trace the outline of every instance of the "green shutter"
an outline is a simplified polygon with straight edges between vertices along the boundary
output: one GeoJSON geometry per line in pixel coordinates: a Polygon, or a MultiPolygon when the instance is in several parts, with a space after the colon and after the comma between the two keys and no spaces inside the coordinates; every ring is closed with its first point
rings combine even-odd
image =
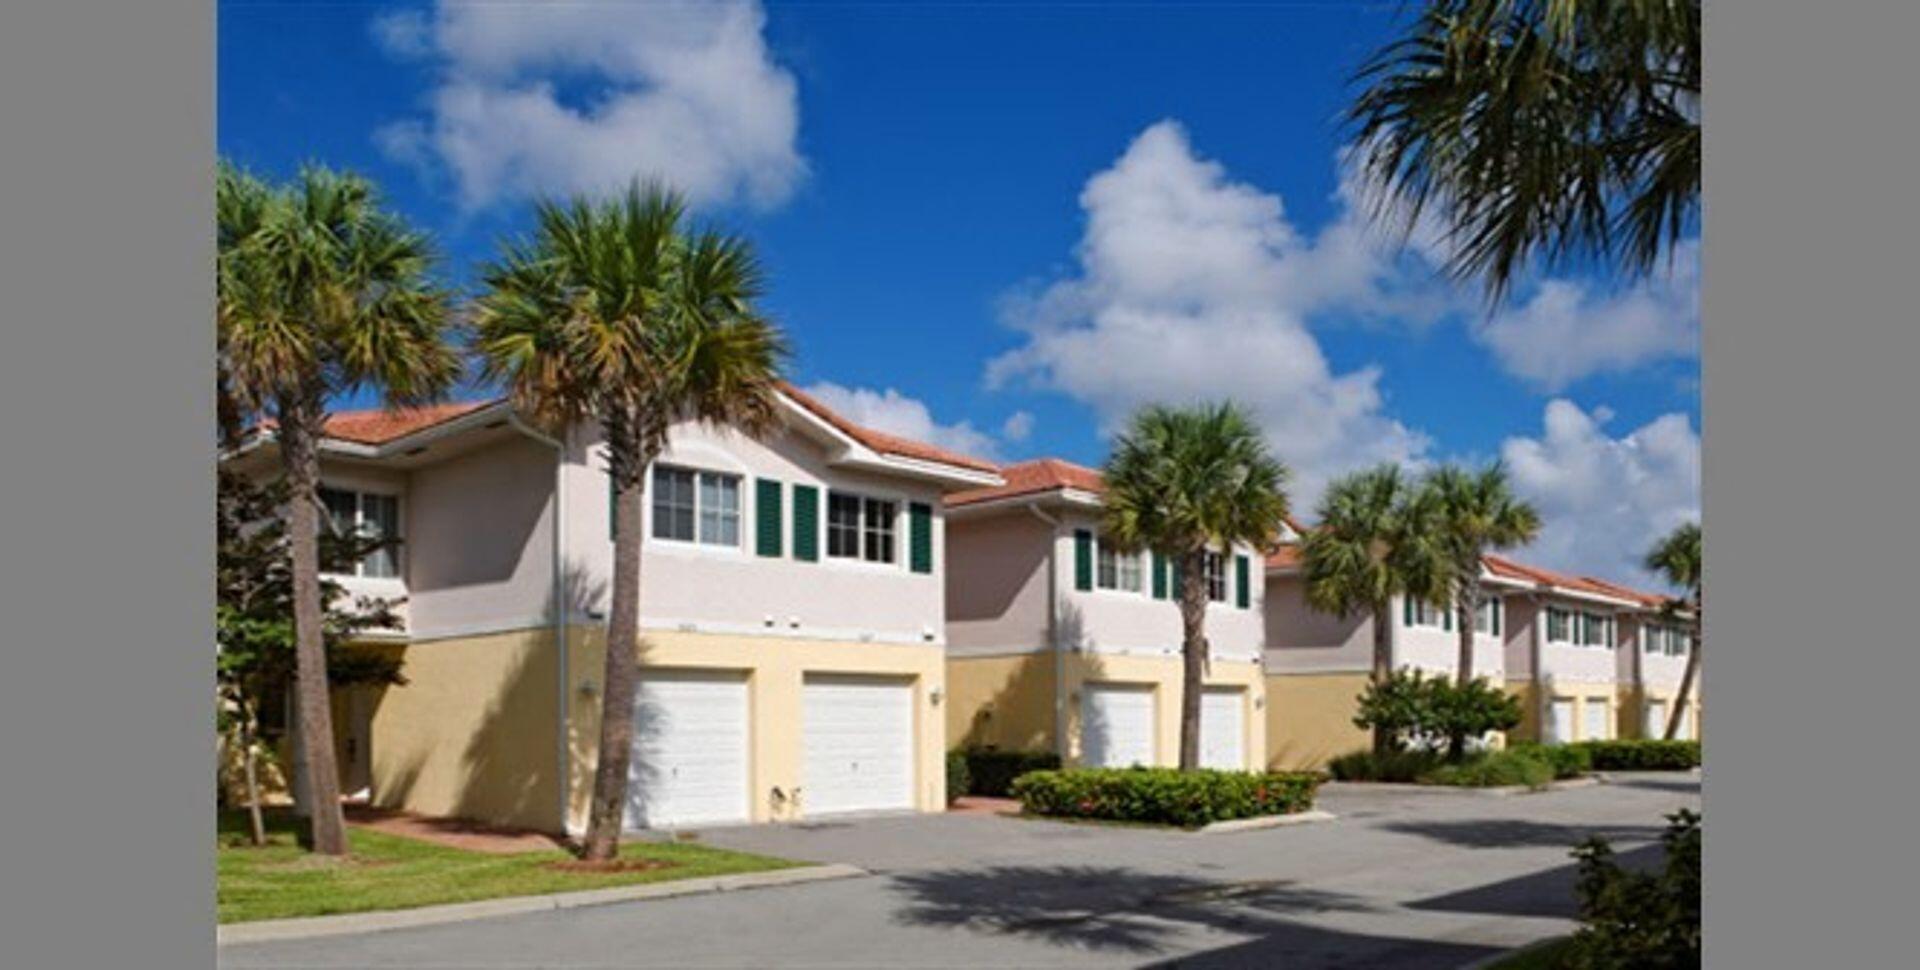
{"type": "Polygon", "coordinates": [[[933,568],[932,509],[929,504],[915,502],[909,504],[910,535],[909,540],[909,557],[911,571],[918,573],[931,573],[933,568]]]}
{"type": "Polygon", "coordinates": [[[1408,595],[1402,595],[1403,615],[1403,626],[1410,627],[1414,625],[1414,600],[1412,596],[1408,595]]]}
{"type": "Polygon", "coordinates": [[[1168,594],[1166,562],[1159,551],[1151,552],[1151,566],[1152,574],[1151,578],[1152,598],[1157,599],[1166,599],[1168,594]]]}
{"type": "Polygon", "coordinates": [[[793,555],[798,560],[812,562],[818,560],[819,522],[819,491],[814,485],[794,484],[793,489],[793,555]]]}
{"type": "Polygon", "coordinates": [[[1454,609],[1450,605],[1441,609],[1442,623],[1443,629],[1450,631],[1453,629],[1453,617],[1454,609]]]}
{"type": "Polygon", "coordinates": [[[1502,600],[1496,598],[1491,601],[1491,632],[1495,637],[1501,636],[1503,604],[1502,600]]]}
{"type": "Polygon", "coordinates": [[[1244,555],[1235,555],[1236,606],[1244,610],[1250,607],[1250,563],[1248,557],[1244,555]]]}
{"type": "Polygon", "coordinates": [[[1089,530],[1074,530],[1074,580],[1075,590],[1088,591],[1092,589],[1093,577],[1093,536],[1089,530]]]}
{"type": "Polygon", "coordinates": [[[782,556],[782,483],[777,480],[761,478],[756,480],[755,508],[756,512],[756,547],[758,556],[776,558],[782,556]]]}

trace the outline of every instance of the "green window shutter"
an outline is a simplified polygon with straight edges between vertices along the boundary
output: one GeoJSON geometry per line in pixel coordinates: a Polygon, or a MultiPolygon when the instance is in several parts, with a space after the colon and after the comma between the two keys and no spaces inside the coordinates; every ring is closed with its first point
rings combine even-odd
{"type": "Polygon", "coordinates": [[[793,488],[793,554],[796,560],[812,562],[818,560],[819,522],[819,490],[813,485],[795,484],[793,488]]]}
{"type": "Polygon", "coordinates": [[[1453,629],[1453,615],[1454,611],[1451,606],[1441,608],[1441,614],[1443,622],[1443,629],[1450,631],[1453,629]]]}
{"type": "Polygon", "coordinates": [[[756,547],[758,556],[776,558],[782,556],[782,483],[777,480],[761,478],[756,480],[755,508],[756,512],[756,547]]]}
{"type": "Polygon", "coordinates": [[[1246,609],[1250,607],[1250,563],[1248,557],[1244,555],[1236,555],[1235,560],[1236,606],[1241,609],[1246,609]]]}
{"type": "Polygon", "coordinates": [[[1151,590],[1153,599],[1166,599],[1168,594],[1167,574],[1166,561],[1158,551],[1151,553],[1151,590]]]}
{"type": "Polygon", "coordinates": [[[1410,627],[1414,624],[1414,601],[1412,597],[1408,595],[1402,595],[1403,613],[1403,626],[1410,627]]]}
{"type": "Polygon", "coordinates": [[[910,531],[909,546],[910,569],[917,573],[931,573],[933,569],[932,510],[928,504],[916,502],[909,504],[910,531]]]}
{"type": "Polygon", "coordinates": [[[1503,601],[1497,598],[1491,601],[1491,631],[1494,636],[1499,637],[1502,631],[1502,621],[1503,601]]]}
{"type": "Polygon", "coordinates": [[[1089,530],[1074,530],[1074,585],[1076,590],[1087,591],[1092,590],[1093,574],[1093,536],[1089,530]]]}

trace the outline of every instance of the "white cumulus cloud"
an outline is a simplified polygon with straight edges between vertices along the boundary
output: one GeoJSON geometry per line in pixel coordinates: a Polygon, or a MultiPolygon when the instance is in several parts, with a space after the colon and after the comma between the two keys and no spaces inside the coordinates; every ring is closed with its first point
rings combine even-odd
{"type": "Polygon", "coordinates": [[[738,201],[765,206],[784,201],[807,170],[796,144],[799,121],[796,81],[770,53],[764,37],[765,13],[757,0],[664,0],[636,3],[467,3],[442,0],[429,15],[413,11],[376,18],[372,29],[377,40],[394,56],[430,59],[438,75],[423,116],[395,122],[376,133],[376,142],[393,156],[409,162],[429,161],[451,173],[465,207],[480,208],[502,199],[546,193],[597,192],[624,185],[634,178],[663,177],[699,204],[738,201]]]}
{"type": "Polygon", "coordinates": [[[1688,241],[1676,247],[1672,267],[1618,292],[1599,292],[1592,284],[1561,279],[1543,280],[1525,302],[1499,313],[1473,328],[1475,338],[1487,346],[1508,372],[1547,391],[1558,391],[1585,377],[1599,373],[1628,371],[1657,360],[1697,357],[1700,338],[1700,281],[1698,241],[1688,241]]]}
{"type": "Polygon", "coordinates": [[[1659,590],[1667,587],[1643,569],[1640,561],[1655,541],[1680,524],[1700,519],[1700,437],[1685,414],[1668,413],[1615,438],[1604,427],[1610,414],[1601,407],[1590,413],[1564,398],[1547,403],[1541,437],[1509,437],[1502,449],[1516,492],[1535,503],[1544,521],[1541,537],[1521,555],[1547,566],[1659,590]]]}
{"type": "Polygon", "coordinates": [[[977,429],[968,421],[944,424],[936,420],[925,403],[891,388],[880,390],[847,387],[833,382],[820,382],[806,387],[804,391],[849,420],[872,429],[942,447],[965,454],[990,459],[998,456],[998,447],[992,436],[977,429]]]}
{"type": "Polygon", "coordinates": [[[1035,421],[1034,417],[1029,411],[1022,410],[1015,412],[1007,417],[1002,425],[1001,436],[1007,440],[1015,442],[1023,441],[1031,435],[1035,421]]]}
{"type": "Polygon", "coordinates": [[[1087,220],[1074,273],[1009,298],[1003,316],[1026,337],[1023,344],[988,363],[989,386],[1020,382],[1064,394],[1092,406],[1105,432],[1117,431],[1137,408],[1151,402],[1181,403],[1232,399],[1251,409],[1278,456],[1295,470],[1295,507],[1306,510],[1332,476],[1379,461],[1415,462],[1427,449],[1427,437],[1390,416],[1373,366],[1336,374],[1305,322],[1307,314],[1337,306],[1353,308],[1384,297],[1378,283],[1388,271],[1389,255],[1346,217],[1313,238],[1305,237],[1288,222],[1280,196],[1229,178],[1222,164],[1197,156],[1182,126],[1163,120],[1142,132],[1111,167],[1090,178],[1079,199],[1087,220]]]}

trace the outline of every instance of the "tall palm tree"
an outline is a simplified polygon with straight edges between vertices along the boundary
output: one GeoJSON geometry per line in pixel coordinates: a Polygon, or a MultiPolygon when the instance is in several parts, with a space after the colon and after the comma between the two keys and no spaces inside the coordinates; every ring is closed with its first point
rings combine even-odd
{"type": "Polygon", "coordinates": [[[1526,261],[1542,254],[1551,265],[1588,256],[1612,261],[1639,275],[1653,268],[1697,223],[1701,182],[1701,6],[1698,0],[1430,0],[1405,34],[1377,51],[1356,74],[1363,88],[1349,109],[1362,170],[1379,214],[1394,214],[1409,231],[1424,212],[1438,216],[1453,276],[1480,278],[1492,299],[1500,299],[1526,261]]]}
{"type": "Polygon", "coordinates": [[[1118,548],[1149,548],[1179,566],[1179,601],[1183,630],[1183,670],[1179,769],[1192,770],[1199,766],[1200,701],[1208,650],[1204,627],[1208,596],[1206,556],[1216,550],[1226,556],[1237,543],[1270,548],[1288,508],[1284,487],[1289,470],[1270,455],[1255,423],[1232,403],[1179,408],[1151,405],[1135,415],[1129,428],[1119,436],[1103,471],[1106,494],[1102,528],[1118,548]]]}
{"type": "Polygon", "coordinates": [[[1670,584],[1686,590],[1687,601],[1693,615],[1690,627],[1690,649],[1680,685],[1663,736],[1670,740],[1675,737],[1687,709],[1701,660],[1703,621],[1703,543],[1699,523],[1688,523],[1680,526],[1659,541],[1643,560],[1646,567],[1663,575],[1670,584]]]}
{"type": "Polygon", "coordinates": [[[516,406],[552,430],[596,421],[606,443],[614,500],[615,545],[599,746],[583,857],[608,860],[617,853],[626,803],[636,689],[644,474],[667,443],[670,426],[685,418],[763,435],[777,422],[777,383],[786,348],[782,335],[754,306],[763,289],[763,274],[751,247],[743,238],[689,228],[683,197],[659,184],[634,182],[625,193],[607,201],[540,202],[531,240],[513,245],[484,270],[484,292],[475,303],[474,344],[485,378],[505,383],[516,406]]]}
{"type": "Polygon", "coordinates": [[[1457,684],[1465,688],[1474,678],[1475,615],[1482,595],[1481,570],[1486,552],[1525,544],[1537,537],[1541,524],[1536,508],[1513,495],[1504,465],[1497,462],[1474,472],[1452,465],[1441,466],[1427,475],[1423,487],[1430,491],[1441,539],[1450,560],[1451,598],[1458,639],[1457,684]]]}
{"type": "MultiPolygon", "coordinates": [[[[1433,493],[1419,489],[1396,465],[1386,464],[1333,481],[1317,507],[1318,524],[1304,534],[1300,546],[1306,600],[1316,610],[1344,617],[1370,614],[1373,630],[1372,683],[1383,686],[1391,677],[1393,645],[1392,598],[1400,594],[1430,601],[1447,596],[1450,564],[1437,529],[1433,493]]],[[[1372,734],[1375,753],[1384,754],[1392,747],[1393,731],[1376,725],[1372,734]]]]}
{"type": "Polygon", "coordinates": [[[272,419],[288,489],[287,517],[296,646],[296,705],[314,852],[337,855],[347,851],[335,761],[323,635],[323,591],[318,572],[318,448],[332,398],[360,389],[373,388],[389,408],[419,405],[442,397],[461,373],[459,356],[447,343],[450,313],[447,293],[430,279],[433,256],[425,237],[382,208],[374,185],[359,176],[309,166],[285,186],[273,186],[224,162],[217,175],[217,355],[225,418],[272,419]]]}

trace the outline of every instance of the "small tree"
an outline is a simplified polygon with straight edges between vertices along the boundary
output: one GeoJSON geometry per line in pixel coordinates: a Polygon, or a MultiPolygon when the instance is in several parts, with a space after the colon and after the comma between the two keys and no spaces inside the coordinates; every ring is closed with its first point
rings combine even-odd
{"type": "MultiPolygon", "coordinates": [[[[283,697],[295,678],[297,664],[292,602],[293,588],[288,537],[280,511],[286,501],[284,484],[262,485],[224,469],[218,472],[216,522],[216,689],[220,704],[218,722],[229,743],[240,752],[253,844],[265,844],[258,770],[264,745],[261,727],[262,707],[283,697]]],[[[371,630],[400,628],[392,600],[363,597],[349,604],[340,585],[323,579],[323,636],[329,682],[335,685],[403,683],[399,660],[346,645],[355,635],[371,630]]],[[[319,553],[323,570],[338,570],[365,556],[397,544],[397,538],[326,533],[320,538],[319,553]]]]}
{"type": "Polygon", "coordinates": [[[1284,486],[1288,469],[1270,455],[1256,425],[1232,403],[1184,408],[1150,406],[1135,415],[1127,431],[1120,436],[1103,472],[1106,494],[1103,518],[1104,532],[1119,548],[1149,548],[1177,564],[1181,580],[1178,597],[1183,629],[1183,672],[1179,768],[1192,771],[1199,766],[1200,700],[1208,650],[1204,623],[1209,599],[1205,567],[1209,552],[1229,555],[1233,546],[1243,543],[1270,549],[1288,509],[1284,486]]]}
{"type": "Polygon", "coordinates": [[[1402,668],[1383,681],[1369,684],[1359,697],[1354,724],[1388,736],[1390,750],[1399,750],[1443,738],[1449,741],[1449,760],[1458,761],[1464,759],[1464,744],[1454,751],[1452,738],[1477,737],[1491,731],[1509,730],[1520,723],[1522,716],[1519,700],[1480,678],[1460,686],[1443,676],[1428,677],[1416,669],[1402,668]]]}
{"type": "MultiPolygon", "coordinates": [[[[1701,528],[1697,522],[1681,525],[1665,537],[1648,553],[1645,562],[1647,568],[1659,572],[1672,584],[1686,590],[1687,604],[1691,609],[1692,619],[1688,626],[1690,633],[1690,649],[1674,706],[1663,734],[1666,740],[1674,739],[1687,710],[1701,660],[1703,621],[1703,545],[1701,528]]],[[[1670,615],[1677,613],[1677,604],[1670,603],[1665,611],[1670,615]]]]}

